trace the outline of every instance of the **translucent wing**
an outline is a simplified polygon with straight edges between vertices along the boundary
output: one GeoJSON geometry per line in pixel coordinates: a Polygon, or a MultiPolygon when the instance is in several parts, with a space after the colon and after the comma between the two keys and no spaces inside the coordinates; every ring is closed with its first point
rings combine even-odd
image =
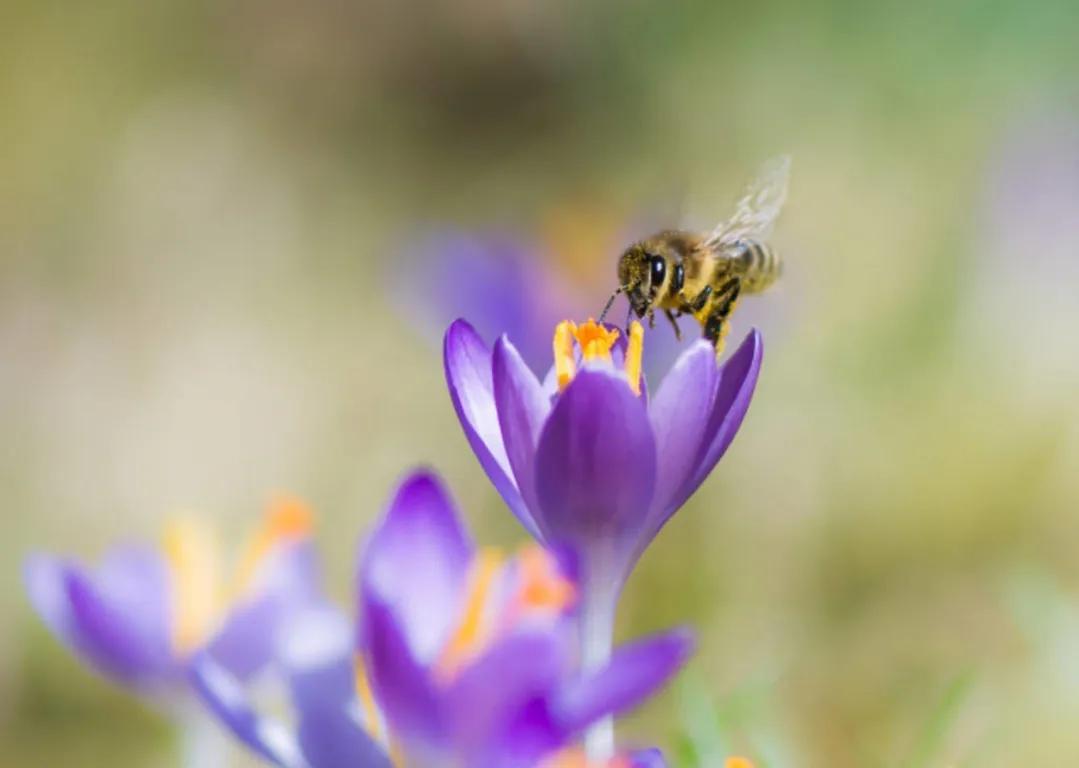
{"type": "Polygon", "coordinates": [[[755,181],[751,184],[737,204],[736,211],[732,217],[715,228],[705,243],[711,247],[723,247],[746,237],[761,238],[768,234],[786,199],[791,162],[790,157],[785,155],[773,159],[765,164],[755,181]]]}

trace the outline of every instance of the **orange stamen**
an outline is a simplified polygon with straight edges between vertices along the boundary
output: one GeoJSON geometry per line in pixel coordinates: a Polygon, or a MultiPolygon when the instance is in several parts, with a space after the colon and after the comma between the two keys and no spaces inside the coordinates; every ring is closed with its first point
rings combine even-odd
{"type": "Polygon", "coordinates": [[[726,759],[725,764],[725,768],[754,768],[754,764],[748,758],[737,756],[733,756],[726,759]]]}
{"type": "MultiPolygon", "coordinates": [[[[564,390],[575,376],[577,367],[574,352],[574,341],[579,348],[584,361],[600,360],[609,363],[612,359],[611,351],[621,332],[590,319],[579,326],[570,321],[563,321],[556,326],[553,342],[554,361],[559,391],[564,390]]],[[[635,394],[640,394],[640,385],[643,345],[643,327],[635,320],[631,325],[623,369],[629,385],[635,394]]]]}
{"type": "Polygon", "coordinates": [[[610,351],[620,334],[617,330],[604,327],[591,319],[576,329],[575,335],[585,361],[597,359],[611,361],[610,351]]]}
{"type": "Polygon", "coordinates": [[[571,748],[558,753],[544,761],[540,764],[541,768],[629,768],[630,764],[629,760],[623,757],[615,757],[607,761],[592,761],[588,759],[584,751],[578,748],[571,748]]]}
{"type": "Polygon", "coordinates": [[[461,619],[453,635],[445,647],[436,667],[437,674],[444,679],[451,679],[466,661],[482,648],[489,635],[489,628],[484,621],[490,592],[501,569],[503,558],[499,552],[486,547],[479,552],[472,566],[472,573],[470,577],[470,588],[461,619]]]}
{"type": "Polygon", "coordinates": [[[535,611],[552,614],[560,614],[576,600],[576,590],[572,582],[564,578],[549,555],[538,544],[524,546],[519,553],[520,583],[517,599],[521,608],[526,611],[535,611]]]}
{"type": "Polygon", "coordinates": [[[282,495],[272,501],[267,509],[263,524],[249,541],[240,559],[235,578],[234,594],[238,596],[243,594],[251,588],[266,557],[276,550],[281,545],[302,540],[310,535],[313,527],[313,512],[303,501],[290,496],[282,495]]]}

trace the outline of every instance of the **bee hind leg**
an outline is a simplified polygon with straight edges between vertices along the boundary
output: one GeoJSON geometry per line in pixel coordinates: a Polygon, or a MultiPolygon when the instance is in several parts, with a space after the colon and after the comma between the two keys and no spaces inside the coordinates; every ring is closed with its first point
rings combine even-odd
{"type": "Polygon", "coordinates": [[[692,314],[700,312],[707,304],[713,292],[712,285],[707,285],[692,301],[688,300],[684,294],[679,294],[679,298],[681,302],[680,311],[692,314]]]}
{"type": "Polygon", "coordinates": [[[676,340],[681,341],[682,337],[676,316],[668,309],[664,310],[666,316],[673,328],[676,340]]]}
{"type": "Polygon", "coordinates": [[[733,278],[719,288],[718,294],[711,311],[708,315],[704,325],[704,337],[710,341],[715,348],[717,358],[722,355],[725,344],[725,340],[730,328],[729,317],[735,307],[741,291],[741,280],[733,278]]]}

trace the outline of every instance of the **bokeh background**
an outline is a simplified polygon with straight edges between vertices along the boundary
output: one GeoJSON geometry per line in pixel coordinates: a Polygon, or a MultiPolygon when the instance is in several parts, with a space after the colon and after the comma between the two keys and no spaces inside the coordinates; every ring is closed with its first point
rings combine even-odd
{"type": "MultiPolygon", "coordinates": [[[[1071,0],[717,3],[442,0],[221,0],[217,2],[4,0],[0,9],[0,562],[0,766],[175,766],[174,736],[162,719],[78,666],[33,617],[20,588],[19,561],[42,547],[92,558],[117,539],[156,537],[168,515],[197,509],[238,537],[276,489],[298,492],[317,508],[334,591],[346,600],[355,544],[406,466],[428,462],[444,473],[482,540],[511,546],[523,537],[470,455],[444,391],[438,340],[450,288],[437,243],[472,233],[518,241],[552,277],[545,291],[594,313],[613,286],[613,264],[626,233],[648,224],[719,220],[762,160],[785,151],[795,157],[791,194],[775,238],[788,260],[781,286],[739,308],[733,338],[757,323],[765,332],[766,365],[751,413],[728,458],[656,542],[629,584],[620,615],[620,638],[685,621],[700,628],[701,652],[678,686],[622,726],[626,739],[664,744],[686,765],[709,765],[728,748],[776,768],[1079,765],[1079,90],[1079,10],[1071,0]]],[[[506,282],[511,296],[542,284],[506,282]]]]}

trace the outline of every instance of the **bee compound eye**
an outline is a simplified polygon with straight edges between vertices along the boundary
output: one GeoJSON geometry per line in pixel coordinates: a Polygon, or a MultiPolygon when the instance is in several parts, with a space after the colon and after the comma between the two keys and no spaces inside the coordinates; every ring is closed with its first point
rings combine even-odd
{"type": "Polygon", "coordinates": [[[663,283],[665,277],[666,267],[666,263],[664,259],[658,256],[652,256],[650,263],[650,277],[652,286],[657,287],[663,283]]]}

